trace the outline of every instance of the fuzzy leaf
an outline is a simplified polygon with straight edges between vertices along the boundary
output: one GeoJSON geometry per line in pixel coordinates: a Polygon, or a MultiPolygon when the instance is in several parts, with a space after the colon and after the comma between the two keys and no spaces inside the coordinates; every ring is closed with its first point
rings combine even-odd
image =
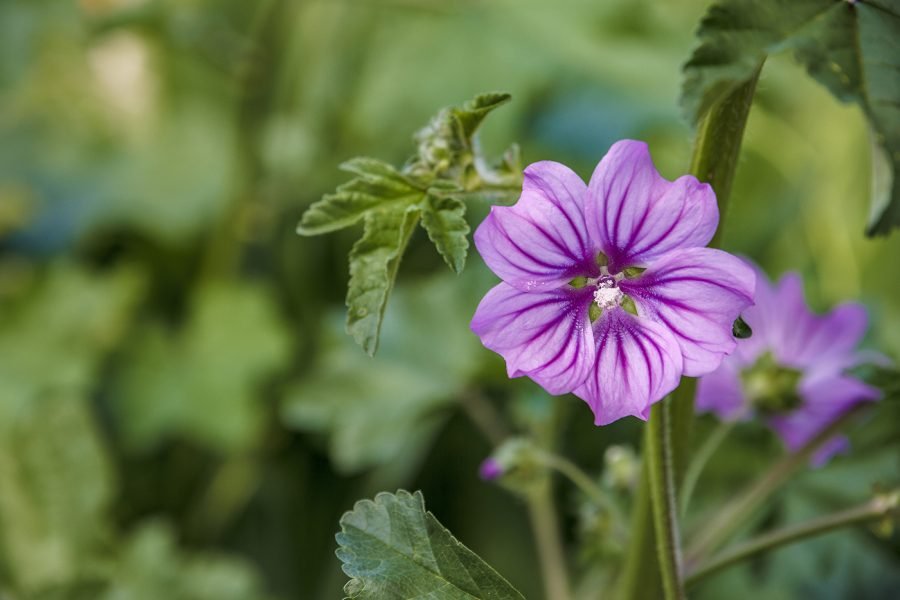
{"type": "Polygon", "coordinates": [[[853,3],[834,0],[721,0],[712,6],[702,21],[698,34],[701,43],[685,66],[682,105],[691,122],[697,122],[716,101],[750,78],[766,56],[790,49],[811,75],[842,101],[857,103],[862,107],[873,130],[876,148],[873,158],[875,177],[868,235],[885,234],[900,224],[900,189],[895,175],[900,168],[900,51],[900,0],[874,0],[853,3]]]}
{"type": "Polygon", "coordinates": [[[469,226],[465,219],[466,206],[460,199],[450,196],[439,197],[429,195],[426,200],[422,216],[422,224],[428,233],[429,237],[449,267],[456,273],[460,273],[464,267],[469,244],[467,236],[470,230],[469,226]]]}
{"type": "Polygon", "coordinates": [[[503,577],[451,535],[425,507],[422,493],[400,490],[396,494],[380,493],[374,499],[357,502],[353,510],[344,514],[340,520],[341,530],[336,536],[340,548],[335,552],[342,562],[344,572],[353,579],[345,585],[345,593],[351,598],[365,600],[384,600],[396,598],[440,598],[446,600],[507,600],[524,598],[503,577]]]}
{"type": "Polygon", "coordinates": [[[401,258],[420,215],[418,208],[407,206],[395,206],[390,208],[372,212],[366,216],[364,234],[354,245],[350,253],[350,279],[346,298],[347,312],[347,330],[369,355],[374,355],[378,344],[378,338],[388,298],[394,283],[401,258]]]}
{"type": "Polygon", "coordinates": [[[347,227],[357,222],[368,212],[374,209],[415,204],[421,201],[424,193],[414,183],[394,169],[391,165],[371,158],[355,158],[342,164],[341,169],[354,173],[357,177],[338,187],[336,193],[324,195],[323,199],[311,205],[303,215],[297,230],[299,234],[308,236],[321,234],[347,227]]]}

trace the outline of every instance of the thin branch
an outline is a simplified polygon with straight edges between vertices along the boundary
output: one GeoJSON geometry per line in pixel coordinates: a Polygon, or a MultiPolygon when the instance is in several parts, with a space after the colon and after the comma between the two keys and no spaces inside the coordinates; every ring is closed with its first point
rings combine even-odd
{"type": "Polygon", "coordinates": [[[744,491],[723,507],[709,520],[705,523],[702,530],[689,546],[687,553],[687,564],[689,568],[716,550],[734,534],[769,498],[777,490],[799,470],[807,466],[811,458],[820,447],[840,431],[862,411],[868,407],[862,402],[837,419],[796,452],[785,456],[744,491]]]}
{"type": "Polygon", "coordinates": [[[900,489],[891,493],[880,495],[874,499],[859,506],[771,532],[732,547],[699,566],[687,575],[685,582],[689,585],[713,573],[760,553],[847,526],[880,519],[896,512],[900,506],[900,489]]]}

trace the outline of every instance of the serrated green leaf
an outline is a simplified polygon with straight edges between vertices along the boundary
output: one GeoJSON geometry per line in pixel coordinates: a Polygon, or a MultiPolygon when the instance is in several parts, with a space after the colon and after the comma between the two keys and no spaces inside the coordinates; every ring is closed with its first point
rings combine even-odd
{"type": "Polygon", "coordinates": [[[354,224],[364,217],[366,213],[375,209],[384,209],[417,203],[423,198],[423,191],[389,164],[371,158],[355,158],[342,164],[341,168],[358,176],[339,187],[335,193],[325,195],[321,200],[311,205],[302,216],[297,232],[302,235],[316,235],[344,228],[354,224]]]}
{"type": "Polygon", "coordinates": [[[431,513],[426,511],[422,494],[400,490],[396,494],[380,493],[374,499],[357,502],[353,510],[344,514],[340,520],[341,532],[335,535],[340,548],[335,552],[342,562],[343,571],[352,578],[343,591],[351,598],[363,600],[385,600],[399,598],[438,598],[449,600],[522,600],[523,596],[485,562],[456,539],[431,513]]]}
{"type": "Polygon", "coordinates": [[[464,267],[469,244],[467,236],[470,230],[469,226],[465,219],[466,206],[460,199],[449,196],[438,197],[429,195],[424,203],[422,217],[422,224],[431,240],[449,267],[456,273],[460,273],[464,267]]]}
{"type": "Polygon", "coordinates": [[[722,0],[711,7],[701,23],[698,35],[701,43],[685,66],[682,105],[689,119],[696,123],[714,103],[753,76],[756,69],[768,55],[790,50],[811,75],[841,100],[859,104],[867,115],[879,149],[875,153],[875,182],[868,234],[885,234],[900,224],[900,189],[895,176],[900,168],[900,62],[900,0],[876,0],[854,3],[830,0],[722,0]]]}
{"type": "Polygon", "coordinates": [[[394,283],[402,256],[420,215],[419,209],[411,206],[396,206],[371,212],[366,215],[364,234],[354,245],[349,255],[350,273],[346,302],[348,309],[346,330],[369,355],[374,355],[378,344],[378,338],[388,298],[394,283]]]}

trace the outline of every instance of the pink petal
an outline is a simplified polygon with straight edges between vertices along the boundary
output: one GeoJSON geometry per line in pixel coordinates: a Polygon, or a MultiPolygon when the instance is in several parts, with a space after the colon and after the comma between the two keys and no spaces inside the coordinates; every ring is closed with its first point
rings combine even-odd
{"type": "Polygon", "coordinates": [[[577,276],[593,275],[597,268],[594,259],[594,250],[589,240],[582,209],[587,186],[576,174],[562,164],[545,161],[532,164],[524,172],[523,190],[518,202],[512,207],[495,206],[475,232],[474,239],[479,252],[492,271],[508,284],[525,291],[557,287],[577,276]]]}
{"type": "Polygon", "coordinates": [[[619,284],[622,291],[633,298],[641,316],[658,322],[672,332],[678,342],[684,357],[684,375],[697,376],[712,372],[718,367],[724,356],[732,352],[736,343],[732,335],[732,323],[752,302],[755,280],[754,272],[741,260],[723,251],[706,248],[692,248],[673,251],[663,256],[637,278],[624,280],[619,284]]]}
{"type": "Polygon", "coordinates": [[[709,185],[700,183],[695,177],[686,175],[672,182],[661,177],[654,166],[646,144],[642,142],[623,140],[614,144],[596,168],[588,186],[588,198],[585,210],[588,231],[609,259],[611,271],[615,272],[629,266],[645,266],[665,253],[680,248],[703,247],[711,240],[718,224],[719,215],[714,192],[709,185]]]}
{"type": "Polygon", "coordinates": [[[591,291],[566,289],[550,290],[542,292],[525,293],[505,283],[500,283],[488,292],[479,305],[470,326],[485,346],[505,357],[509,377],[527,375],[552,394],[562,394],[572,390],[583,382],[594,361],[594,343],[588,315],[591,291]]]}
{"type": "Polygon", "coordinates": [[[816,315],[808,307],[804,298],[802,278],[797,273],[790,273],[782,277],[777,286],[768,295],[758,295],[755,307],[747,311],[748,324],[756,330],[753,320],[760,322],[759,330],[778,360],[787,365],[802,368],[810,368],[822,372],[835,373],[859,363],[855,350],[863,336],[869,322],[864,306],[857,303],[845,303],[824,315],[816,315]]]}
{"type": "Polygon", "coordinates": [[[666,329],[655,323],[636,317],[619,308],[604,312],[593,325],[597,348],[593,368],[584,383],[573,392],[588,403],[595,415],[595,425],[605,425],[626,416],[635,416],[644,420],[648,417],[650,405],[661,399],[679,384],[682,368],[682,359],[678,344],[666,329]]]}
{"type": "MultiPolygon", "coordinates": [[[[800,390],[803,403],[800,408],[786,415],[779,415],[770,419],[770,424],[780,436],[789,450],[794,451],[799,449],[835,420],[859,403],[878,399],[881,395],[880,391],[854,378],[842,375],[816,381],[802,381],[800,390]]],[[[812,462],[820,464],[831,455],[820,450],[820,454],[812,462]]],[[[841,449],[840,444],[829,446],[831,454],[841,449]]]]}
{"type": "Polygon", "coordinates": [[[740,419],[746,412],[745,399],[740,378],[740,366],[732,355],[724,359],[718,369],[700,378],[697,385],[696,406],[697,410],[703,412],[713,412],[722,420],[728,421],[740,419]]]}

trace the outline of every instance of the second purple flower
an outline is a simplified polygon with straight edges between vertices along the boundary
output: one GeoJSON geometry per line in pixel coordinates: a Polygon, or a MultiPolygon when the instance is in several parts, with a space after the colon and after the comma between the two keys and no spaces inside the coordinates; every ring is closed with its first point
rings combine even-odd
{"type": "Polygon", "coordinates": [[[494,207],[475,233],[475,244],[488,266],[503,280],[482,299],[471,325],[485,346],[505,357],[509,377],[528,376],[552,394],[573,393],[588,402],[599,426],[629,415],[647,419],[650,406],[675,388],[682,375],[697,376],[714,371],[735,346],[731,324],[753,301],[755,274],[738,258],[719,250],[706,248],[718,225],[718,211],[712,187],[688,175],[671,182],[658,175],[645,143],[626,140],[617,142],[598,165],[588,185],[564,165],[548,161],[531,164],[525,171],[521,199],[512,207],[494,207]]]}

